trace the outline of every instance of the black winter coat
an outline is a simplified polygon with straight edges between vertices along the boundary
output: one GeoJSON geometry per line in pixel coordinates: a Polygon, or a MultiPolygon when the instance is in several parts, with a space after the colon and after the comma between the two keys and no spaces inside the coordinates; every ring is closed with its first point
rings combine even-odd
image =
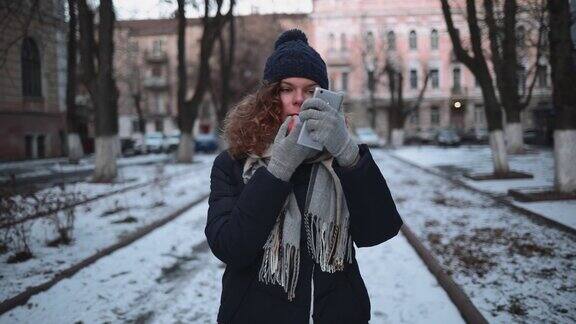
{"type": "MultiPolygon", "coordinates": [[[[222,280],[222,291],[218,323],[247,323],[302,324],[309,323],[311,300],[311,276],[314,271],[314,293],[313,318],[315,323],[367,323],[370,318],[370,301],[353,252],[353,264],[347,264],[343,271],[326,273],[315,267],[305,243],[306,237],[302,229],[300,271],[294,301],[289,301],[282,287],[278,285],[266,285],[258,280],[258,272],[262,261],[263,247],[289,193],[293,190],[302,214],[311,168],[310,163],[298,166],[289,183],[274,177],[266,168],[259,168],[246,185],[242,180],[242,168],[245,160],[234,160],[226,150],[218,155],[214,162],[211,175],[211,189],[207,222],[205,232],[209,246],[216,257],[227,265],[222,280]]],[[[341,167],[334,161],[333,166],[341,182],[350,213],[350,233],[356,247],[367,247],[379,244],[395,236],[398,232],[402,223],[386,183],[366,146],[360,144],[360,158],[357,164],[350,168],[341,167]]]]}

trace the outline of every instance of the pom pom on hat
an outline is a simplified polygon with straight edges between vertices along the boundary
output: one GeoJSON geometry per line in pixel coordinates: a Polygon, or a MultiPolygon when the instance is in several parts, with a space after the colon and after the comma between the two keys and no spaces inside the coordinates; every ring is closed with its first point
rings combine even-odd
{"type": "Polygon", "coordinates": [[[326,64],[320,55],[308,43],[308,39],[304,32],[298,29],[293,29],[282,33],[275,42],[273,52],[267,59],[263,75],[263,80],[270,82],[274,82],[291,77],[300,77],[315,81],[322,88],[328,89],[329,85],[326,64]]]}
{"type": "Polygon", "coordinates": [[[307,45],[308,45],[308,41],[307,37],[301,30],[297,29],[291,29],[281,34],[275,43],[274,49],[278,49],[279,46],[287,42],[292,41],[297,41],[299,40],[303,42],[307,45]]]}

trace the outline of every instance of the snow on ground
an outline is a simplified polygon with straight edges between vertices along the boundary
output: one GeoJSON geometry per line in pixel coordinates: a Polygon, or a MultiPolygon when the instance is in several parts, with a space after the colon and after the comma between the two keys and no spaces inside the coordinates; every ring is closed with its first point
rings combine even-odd
{"type": "MultiPolygon", "coordinates": [[[[94,157],[92,156],[80,160],[78,164],[70,164],[66,158],[43,159],[35,160],[4,162],[0,163],[0,182],[8,181],[10,178],[10,174],[14,174],[18,179],[57,174],[64,174],[82,171],[91,170],[94,168],[94,157]]],[[[153,163],[166,162],[172,158],[170,154],[149,154],[130,157],[123,157],[116,160],[119,167],[153,163]]]]}
{"type": "MultiPolygon", "coordinates": [[[[534,179],[499,180],[475,181],[461,176],[462,171],[477,173],[485,173],[492,172],[493,168],[490,150],[488,146],[475,146],[451,148],[443,148],[431,146],[420,146],[418,147],[406,147],[394,150],[393,154],[424,167],[431,167],[455,176],[469,185],[480,190],[499,195],[506,195],[509,189],[543,187],[552,187],[554,182],[554,166],[553,153],[550,149],[535,148],[528,150],[528,153],[520,155],[508,155],[511,170],[527,172],[533,174],[534,179]]],[[[553,201],[524,203],[513,201],[516,205],[534,212],[576,229],[576,200],[569,201],[553,201]]]]}
{"type": "MultiPolygon", "coordinates": [[[[166,216],[185,205],[209,193],[209,179],[211,163],[216,155],[195,156],[196,163],[189,165],[168,164],[164,166],[164,175],[179,174],[165,183],[157,182],[147,186],[106,197],[75,208],[76,212],[72,244],[68,246],[48,247],[45,243],[55,237],[54,227],[46,219],[35,221],[31,226],[30,245],[34,258],[21,263],[9,264],[5,262],[11,253],[0,255],[0,301],[8,299],[23,291],[28,287],[37,285],[49,280],[57,273],[85,259],[98,251],[114,244],[122,237],[166,216]]],[[[117,189],[118,184],[109,185],[105,184],[79,183],[66,188],[81,192],[89,196],[117,189]]],[[[138,183],[158,176],[156,166],[134,166],[125,170],[138,183]]]]}
{"type": "MultiPolygon", "coordinates": [[[[178,218],[130,245],[100,260],[79,272],[71,278],[60,282],[49,290],[31,298],[26,306],[16,308],[0,317],[0,323],[69,323],[136,322],[141,321],[157,323],[215,323],[220,299],[222,277],[224,265],[212,255],[205,241],[203,232],[208,203],[204,201],[178,218]]],[[[378,247],[359,249],[357,255],[372,301],[372,323],[463,323],[462,318],[445,293],[408,243],[404,237],[400,236],[378,247]]]]}
{"type": "MultiPolygon", "coordinates": [[[[552,227],[537,224],[523,215],[482,195],[452,184],[445,180],[394,159],[383,151],[374,150],[373,154],[392,192],[400,213],[405,221],[440,262],[444,268],[467,294],[490,323],[526,322],[531,323],[551,322],[556,323],[573,323],[576,319],[576,249],[576,238],[552,227]]],[[[462,156],[462,160],[469,159],[471,164],[479,161],[462,152],[447,151],[435,151],[430,156],[421,154],[413,159],[421,163],[430,163],[434,161],[452,161],[452,155],[462,156]]]]}

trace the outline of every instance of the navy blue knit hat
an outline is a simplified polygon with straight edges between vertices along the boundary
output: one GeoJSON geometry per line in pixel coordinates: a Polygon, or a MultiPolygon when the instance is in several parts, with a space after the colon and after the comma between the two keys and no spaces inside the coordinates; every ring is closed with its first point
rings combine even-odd
{"type": "Polygon", "coordinates": [[[275,42],[274,51],[268,58],[265,66],[263,78],[265,81],[274,82],[291,77],[303,77],[315,81],[321,88],[328,89],[329,84],[327,74],[326,64],[321,57],[313,48],[309,46],[306,35],[300,29],[292,29],[281,34],[275,42]]]}

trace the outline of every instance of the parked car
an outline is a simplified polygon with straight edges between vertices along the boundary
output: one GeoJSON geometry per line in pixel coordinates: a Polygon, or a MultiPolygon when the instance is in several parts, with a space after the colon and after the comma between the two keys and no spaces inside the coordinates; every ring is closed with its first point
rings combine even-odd
{"type": "Polygon", "coordinates": [[[372,128],[368,127],[362,127],[356,129],[356,138],[358,142],[358,143],[367,145],[370,147],[381,147],[385,145],[385,141],[379,137],[375,131],[372,128]]]}
{"type": "Polygon", "coordinates": [[[434,128],[429,128],[425,130],[420,130],[417,135],[418,139],[419,139],[420,143],[428,144],[434,142],[437,136],[437,132],[434,128]]]}
{"type": "Polygon", "coordinates": [[[212,153],[216,151],[218,148],[218,140],[216,135],[212,133],[209,133],[205,134],[199,134],[194,138],[195,144],[195,151],[198,152],[212,153]]]}
{"type": "Polygon", "coordinates": [[[135,140],[130,138],[120,139],[121,148],[121,152],[123,156],[131,156],[136,154],[135,145],[135,140]]]}
{"type": "Polygon", "coordinates": [[[164,151],[165,149],[165,138],[163,134],[158,132],[154,132],[156,133],[149,133],[145,134],[144,138],[143,143],[146,146],[147,152],[152,153],[160,153],[164,151]]]}
{"type": "Polygon", "coordinates": [[[441,146],[456,146],[460,145],[461,141],[460,137],[455,130],[449,129],[443,129],[438,132],[438,134],[436,138],[436,143],[441,146]]]}
{"type": "Polygon", "coordinates": [[[462,138],[461,138],[463,143],[464,142],[475,144],[484,144],[488,142],[488,132],[486,128],[473,128],[463,134],[462,138]]]}
{"type": "Polygon", "coordinates": [[[166,136],[164,144],[167,152],[173,152],[177,150],[180,140],[180,135],[178,134],[172,134],[167,136],[166,136]]]}

